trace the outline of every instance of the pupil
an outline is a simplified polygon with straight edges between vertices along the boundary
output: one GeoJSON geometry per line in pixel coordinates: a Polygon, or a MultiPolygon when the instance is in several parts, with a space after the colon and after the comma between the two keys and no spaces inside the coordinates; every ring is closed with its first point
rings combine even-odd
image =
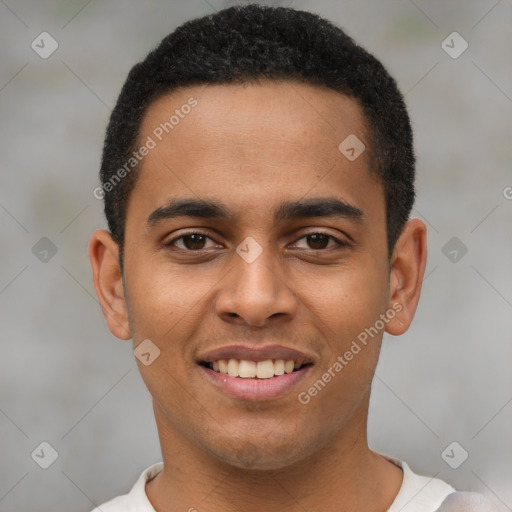
{"type": "Polygon", "coordinates": [[[200,249],[203,247],[197,247],[196,244],[202,245],[201,243],[202,241],[204,245],[204,236],[199,234],[189,234],[191,235],[187,235],[184,239],[184,243],[188,250],[189,249],[200,249]],[[192,240],[191,244],[186,242],[189,241],[192,240]]]}
{"type": "Polygon", "coordinates": [[[310,246],[313,245],[312,249],[318,249],[325,248],[327,244],[328,240],[328,236],[324,234],[314,234],[308,236],[310,246]],[[320,245],[320,247],[316,246],[314,246],[315,244],[320,245]],[[311,243],[312,238],[313,242],[311,243]]]}

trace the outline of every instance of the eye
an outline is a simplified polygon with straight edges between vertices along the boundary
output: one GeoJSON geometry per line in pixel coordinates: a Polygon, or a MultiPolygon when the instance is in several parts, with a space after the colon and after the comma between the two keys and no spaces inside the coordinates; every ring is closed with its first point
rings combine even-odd
{"type": "Polygon", "coordinates": [[[348,244],[327,233],[318,232],[316,233],[311,233],[304,236],[297,241],[305,240],[309,247],[298,247],[301,248],[316,250],[322,250],[327,249],[333,247],[328,245],[330,239],[334,241],[334,247],[340,247],[344,247],[348,246],[348,244]]]}
{"type": "MultiPolygon", "coordinates": [[[[165,244],[166,246],[175,247],[180,250],[188,252],[198,252],[216,246],[215,241],[210,237],[204,233],[198,232],[190,232],[174,238],[165,244]],[[206,246],[208,239],[214,244],[209,247],[206,246]]],[[[349,244],[340,240],[333,236],[326,233],[318,232],[305,235],[295,242],[295,247],[300,240],[305,240],[308,247],[297,247],[301,249],[317,250],[321,251],[338,247],[347,247],[349,244]],[[330,240],[334,243],[329,245],[330,240]]]]}
{"type": "Polygon", "coordinates": [[[214,242],[210,237],[203,233],[199,232],[192,232],[179,236],[164,244],[167,246],[174,246],[181,250],[190,251],[199,251],[205,249],[205,244],[208,239],[214,242]],[[181,243],[181,247],[177,245],[181,243]]]}

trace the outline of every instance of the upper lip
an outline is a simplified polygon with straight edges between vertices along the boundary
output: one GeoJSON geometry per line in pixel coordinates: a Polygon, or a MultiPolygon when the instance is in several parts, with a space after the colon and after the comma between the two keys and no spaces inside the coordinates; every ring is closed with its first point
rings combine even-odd
{"type": "Polygon", "coordinates": [[[313,358],[304,353],[297,350],[279,345],[268,345],[261,347],[257,347],[240,344],[236,344],[211,350],[204,353],[198,358],[198,363],[208,362],[209,363],[220,360],[227,360],[232,359],[254,361],[256,362],[268,360],[293,360],[295,364],[303,365],[313,363],[313,358]]]}

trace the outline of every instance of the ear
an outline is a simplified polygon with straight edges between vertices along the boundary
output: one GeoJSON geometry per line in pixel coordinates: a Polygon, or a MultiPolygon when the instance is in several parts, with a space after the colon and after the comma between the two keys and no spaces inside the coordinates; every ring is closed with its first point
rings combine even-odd
{"type": "Polygon", "coordinates": [[[127,305],[124,294],[122,275],[119,263],[119,246],[113,239],[107,230],[96,230],[91,237],[89,245],[89,256],[92,268],[95,289],[106,321],[109,329],[113,335],[120,339],[127,340],[131,338],[128,321],[127,305]]]}
{"type": "Polygon", "coordinates": [[[386,325],[385,331],[393,335],[400,335],[407,331],[414,316],[419,300],[426,263],[427,255],[426,226],[420,219],[413,219],[407,222],[395,246],[391,260],[391,269],[389,283],[389,308],[394,310],[396,314],[386,325]]]}

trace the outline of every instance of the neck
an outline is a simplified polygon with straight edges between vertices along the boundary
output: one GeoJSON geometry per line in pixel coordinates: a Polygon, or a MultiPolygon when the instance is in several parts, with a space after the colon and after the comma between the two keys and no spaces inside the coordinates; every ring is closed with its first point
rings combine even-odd
{"type": "Polygon", "coordinates": [[[390,507],[400,488],[402,481],[402,470],[368,448],[366,435],[367,409],[363,405],[361,412],[354,415],[344,426],[339,436],[327,443],[313,454],[293,464],[280,469],[268,470],[243,469],[219,460],[195,445],[170,426],[162,412],[155,406],[155,411],[164,461],[164,470],[146,485],[146,492],[155,510],[198,510],[212,512],[233,512],[243,510],[249,512],[290,512],[298,509],[344,512],[351,510],[364,510],[370,512],[384,512],[390,507]]]}

